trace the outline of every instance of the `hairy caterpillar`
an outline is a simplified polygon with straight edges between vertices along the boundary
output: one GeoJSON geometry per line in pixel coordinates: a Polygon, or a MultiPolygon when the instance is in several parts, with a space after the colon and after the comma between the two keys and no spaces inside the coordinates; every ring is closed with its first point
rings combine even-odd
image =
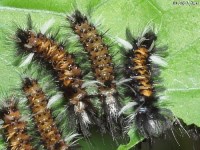
{"type": "Polygon", "coordinates": [[[108,52],[109,48],[103,41],[102,36],[99,34],[94,25],[93,25],[88,21],[87,17],[82,14],[81,14],[79,10],[76,10],[72,15],[67,18],[69,20],[71,27],[75,34],[79,35],[79,40],[88,54],[89,58],[91,61],[92,70],[95,78],[98,82],[102,83],[99,87],[99,92],[101,96],[101,100],[103,105],[104,112],[106,116],[106,120],[109,128],[112,134],[116,132],[116,128],[118,128],[120,124],[120,120],[118,117],[118,112],[120,108],[120,107],[117,95],[116,85],[113,81],[115,80],[114,71],[114,67],[112,63],[112,59],[108,52]]]}
{"type": "Polygon", "coordinates": [[[146,138],[151,137],[157,137],[163,134],[168,129],[172,128],[172,114],[170,110],[164,109],[160,109],[155,103],[160,99],[157,95],[157,90],[155,84],[159,84],[158,79],[159,70],[159,66],[167,66],[166,62],[163,61],[161,57],[155,53],[159,53],[159,49],[155,47],[155,41],[157,37],[153,31],[147,30],[142,34],[142,36],[137,39],[132,39],[132,43],[130,43],[121,39],[118,39],[121,44],[129,51],[126,58],[125,74],[128,79],[130,79],[128,83],[129,87],[134,91],[133,98],[134,102],[128,104],[122,108],[121,113],[127,109],[133,106],[136,112],[130,117],[130,122],[135,121],[135,125],[139,133],[146,138]]]}
{"type": "Polygon", "coordinates": [[[0,112],[0,117],[4,122],[2,127],[4,130],[4,135],[6,139],[8,142],[8,148],[12,150],[32,150],[34,149],[30,142],[31,141],[31,137],[27,134],[26,127],[27,129],[27,123],[24,121],[23,120],[19,111],[17,107],[18,103],[18,101],[13,98],[10,99],[5,101],[1,107],[0,112]]]}
{"type": "Polygon", "coordinates": [[[90,135],[88,128],[90,124],[96,124],[102,127],[102,125],[97,117],[97,112],[90,101],[87,93],[84,88],[82,88],[83,81],[82,78],[82,72],[80,68],[76,65],[72,55],[65,51],[64,45],[57,43],[53,38],[49,38],[44,34],[47,30],[48,26],[44,25],[42,29],[41,27],[41,32],[36,34],[32,29],[32,23],[30,16],[28,18],[28,28],[24,30],[19,28],[16,33],[16,44],[18,48],[19,52],[23,53],[24,52],[33,54],[33,57],[40,60],[42,62],[52,71],[60,85],[59,87],[63,92],[65,97],[69,99],[69,102],[67,103],[69,112],[71,112],[68,116],[74,116],[74,118],[70,117],[70,121],[75,120],[72,124],[73,128],[76,123],[78,127],[85,137],[90,135]]]}
{"type": "Polygon", "coordinates": [[[69,145],[65,143],[65,142],[62,138],[60,133],[55,123],[51,113],[50,109],[47,108],[48,100],[45,94],[42,90],[38,84],[38,83],[36,80],[28,78],[25,78],[23,82],[23,86],[22,88],[28,100],[28,101],[35,123],[46,148],[50,150],[56,149],[63,150],[68,149],[69,147],[69,145]]]}

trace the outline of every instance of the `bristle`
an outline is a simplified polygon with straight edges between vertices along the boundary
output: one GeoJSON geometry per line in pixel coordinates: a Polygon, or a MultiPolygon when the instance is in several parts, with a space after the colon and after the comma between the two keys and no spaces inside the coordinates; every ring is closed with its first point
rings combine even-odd
{"type": "Polygon", "coordinates": [[[102,85],[103,85],[101,82],[97,81],[93,80],[95,81],[89,81],[85,82],[82,84],[82,88],[85,88],[89,86],[97,86],[97,84],[102,85]]]}
{"type": "Polygon", "coordinates": [[[133,48],[132,44],[125,40],[120,38],[117,38],[117,42],[118,42],[122,45],[123,45],[125,49],[129,50],[133,48]]]}
{"type": "Polygon", "coordinates": [[[75,149],[73,150],[76,150],[80,148],[80,145],[76,144],[79,142],[76,142],[82,138],[78,137],[81,135],[71,132],[73,133],[68,134],[65,138],[65,141],[68,143],[70,143],[69,147],[70,145],[69,149],[71,150],[75,149]]]}
{"type": "Polygon", "coordinates": [[[21,63],[19,67],[23,67],[31,63],[32,59],[33,59],[34,53],[30,53],[25,60],[21,63]]]}
{"type": "Polygon", "coordinates": [[[40,32],[43,34],[45,34],[50,27],[54,24],[55,20],[53,18],[49,20],[40,28],[40,32]]]}
{"type": "MultiPolygon", "coordinates": [[[[67,18],[70,23],[71,27],[75,34],[79,35],[79,40],[82,45],[83,45],[84,49],[88,54],[90,61],[91,59],[92,70],[96,81],[97,81],[103,84],[100,84],[98,89],[101,96],[101,100],[103,108],[103,113],[105,114],[108,127],[112,134],[114,133],[116,128],[121,128],[119,121],[120,120],[118,115],[119,109],[120,107],[116,88],[116,84],[114,82],[115,78],[114,73],[114,69],[111,56],[110,56],[108,51],[109,47],[104,43],[101,35],[97,31],[95,26],[90,23],[89,22],[86,16],[85,16],[78,10],[76,10],[72,15],[67,18]]],[[[115,138],[114,135],[113,138],[115,138]]]]}
{"type": "Polygon", "coordinates": [[[150,58],[151,61],[155,64],[159,65],[163,67],[166,67],[167,65],[167,63],[163,60],[164,59],[160,57],[155,55],[151,55],[150,58]]]}
{"type": "Polygon", "coordinates": [[[119,108],[118,107],[116,103],[115,97],[114,96],[116,93],[115,89],[111,89],[111,90],[104,91],[101,93],[104,98],[105,96],[104,102],[105,100],[105,106],[106,104],[108,116],[110,116],[111,119],[112,117],[117,119],[118,111],[119,108]]]}
{"type": "MultiPolygon", "coordinates": [[[[172,128],[173,123],[172,120],[171,120],[162,114],[160,112],[160,108],[158,108],[154,106],[146,106],[139,108],[139,109],[136,113],[134,119],[136,126],[136,127],[141,135],[145,137],[145,138],[158,137],[164,134],[168,129],[172,128]]],[[[167,110],[170,112],[172,111],[167,110]]]]}
{"type": "MultiPolygon", "coordinates": [[[[79,120],[76,120],[77,126],[81,124],[85,126],[84,128],[88,130],[87,126],[89,126],[99,121],[95,120],[90,120],[93,118],[99,119],[96,117],[89,116],[87,109],[93,110],[93,115],[98,116],[96,113],[96,108],[92,107],[91,109],[92,104],[88,98],[87,93],[84,88],[82,88],[83,83],[82,76],[82,72],[80,68],[76,64],[74,59],[72,55],[67,52],[64,47],[54,40],[49,38],[45,35],[41,33],[36,34],[33,30],[26,30],[18,29],[15,36],[19,40],[16,45],[21,53],[34,53],[34,59],[38,60],[47,66],[48,69],[51,70],[53,75],[55,75],[55,79],[59,84],[59,88],[63,93],[65,97],[67,106],[73,107],[73,112],[77,118],[84,117],[79,120]],[[85,104],[83,108],[79,108],[81,104],[85,104]],[[86,121],[84,120],[89,117],[90,121],[86,121]],[[79,121],[81,120],[86,122],[83,124],[79,121]],[[87,114],[82,115],[81,112],[85,112],[87,114]],[[90,102],[90,105],[86,104],[90,102]],[[68,102],[69,99],[69,104],[68,102]]],[[[74,128],[78,127],[73,126],[74,128]]]]}
{"type": "Polygon", "coordinates": [[[118,114],[119,115],[120,115],[130,108],[132,108],[138,103],[134,102],[130,102],[128,103],[123,107],[122,108],[118,114]]]}
{"type": "Polygon", "coordinates": [[[47,108],[51,108],[52,105],[61,98],[63,97],[63,94],[59,93],[55,94],[57,95],[52,96],[49,100],[47,107],[47,108]]]}
{"type": "Polygon", "coordinates": [[[31,141],[31,137],[27,134],[26,127],[27,129],[27,123],[24,121],[23,120],[19,111],[17,107],[17,101],[12,98],[10,99],[5,101],[3,106],[1,106],[0,115],[0,117],[4,122],[2,126],[2,127],[4,130],[4,136],[6,139],[8,143],[8,149],[15,150],[21,149],[25,150],[32,150],[34,149],[30,142],[31,141]]]}
{"type": "Polygon", "coordinates": [[[31,16],[32,15],[28,14],[27,19],[27,28],[28,30],[32,30],[33,27],[32,22],[31,16]]]}
{"type": "Polygon", "coordinates": [[[47,108],[48,100],[46,96],[38,84],[38,83],[36,80],[28,78],[25,78],[23,83],[23,87],[22,88],[28,100],[29,105],[34,118],[35,123],[42,139],[47,149],[52,150],[56,147],[58,149],[68,149],[69,146],[67,142],[66,144],[63,139],[62,140],[61,135],[54,121],[54,118],[52,117],[51,110],[47,108]]]}

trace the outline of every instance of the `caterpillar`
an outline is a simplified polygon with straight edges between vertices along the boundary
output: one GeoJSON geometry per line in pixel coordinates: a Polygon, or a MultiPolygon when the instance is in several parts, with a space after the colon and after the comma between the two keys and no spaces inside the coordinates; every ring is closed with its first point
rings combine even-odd
{"type": "Polygon", "coordinates": [[[33,58],[39,60],[45,64],[53,73],[55,75],[56,79],[59,83],[59,88],[63,91],[65,98],[70,100],[67,103],[69,112],[70,122],[74,121],[71,126],[76,127],[85,136],[89,136],[90,134],[88,127],[93,124],[98,125],[103,128],[97,116],[97,111],[91,102],[85,89],[82,87],[83,83],[82,76],[82,72],[80,68],[76,65],[73,56],[66,51],[63,45],[58,43],[53,38],[49,38],[44,34],[47,30],[49,22],[41,28],[41,32],[36,34],[32,29],[32,21],[30,15],[28,17],[28,28],[24,30],[25,29],[18,28],[15,35],[16,39],[16,45],[18,49],[19,53],[26,53],[33,54],[33,58]],[[74,118],[70,116],[76,117],[74,118]]]}
{"type": "Polygon", "coordinates": [[[18,100],[17,100],[12,97],[8,100],[2,102],[3,105],[1,106],[0,113],[0,117],[3,121],[4,122],[2,126],[2,127],[4,131],[4,135],[6,139],[7,142],[8,140],[8,149],[15,150],[34,150],[34,149],[30,142],[31,142],[31,138],[30,135],[27,134],[27,122],[22,119],[21,114],[17,106],[18,104],[18,100]]]}
{"type": "Polygon", "coordinates": [[[23,84],[22,89],[27,97],[30,108],[33,115],[34,120],[38,130],[40,134],[41,138],[44,143],[45,147],[50,150],[58,149],[60,150],[64,150],[69,149],[69,144],[65,143],[65,142],[62,138],[60,133],[54,121],[54,119],[52,116],[50,109],[47,108],[48,100],[48,99],[43,91],[40,87],[36,79],[25,78],[23,81],[23,84]]]}
{"type": "Polygon", "coordinates": [[[135,125],[138,131],[142,136],[146,138],[153,137],[157,137],[165,133],[166,129],[171,129],[172,125],[172,114],[170,110],[166,109],[162,109],[157,106],[156,103],[159,99],[158,95],[157,97],[156,81],[158,85],[160,83],[158,79],[159,71],[159,66],[165,66],[167,65],[160,56],[155,53],[159,53],[159,49],[155,47],[155,42],[157,38],[156,34],[150,30],[146,30],[142,35],[142,36],[137,39],[132,39],[132,44],[126,41],[119,38],[118,40],[125,48],[129,50],[126,58],[125,73],[126,78],[130,79],[128,84],[134,92],[132,96],[134,102],[128,104],[121,109],[124,111],[128,108],[133,107],[135,110],[135,112],[129,119],[130,122],[135,121],[135,125]]]}
{"type": "Polygon", "coordinates": [[[70,23],[70,25],[74,33],[78,35],[80,43],[83,45],[84,49],[88,54],[90,61],[91,59],[91,64],[93,73],[96,80],[101,83],[98,89],[100,93],[102,103],[103,103],[104,112],[106,116],[106,120],[109,128],[110,129],[112,134],[115,132],[116,128],[120,127],[119,124],[120,124],[120,120],[118,117],[118,112],[120,108],[120,105],[117,96],[116,84],[114,82],[115,78],[114,73],[114,67],[112,61],[112,59],[108,52],[109,48],[103,41],[103,37],[99,34],[94,25],[93,25],[88,21],[87,17],[82,14],[79,10],[76,10],[72,15],[67,17],[67,19],[70,23]]]}

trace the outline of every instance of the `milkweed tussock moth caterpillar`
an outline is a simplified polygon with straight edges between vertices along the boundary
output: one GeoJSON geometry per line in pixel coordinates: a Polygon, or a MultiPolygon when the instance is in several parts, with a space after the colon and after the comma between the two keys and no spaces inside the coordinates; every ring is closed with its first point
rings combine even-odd
{"type": "Polygon", "coordinates": [[[17,106],[18,105],[18,101],[13,98],[10,98],[10,99],[3,102],[2,101],[2,105],[0,109],[0,117],[3,121],[4,122],[2,126],[2,127],[4,130],[4,135],[8,143],[8,149],[15,150],[34,150],[34,149],[30,142],[31,142],[31,138],[27,133],[27,124],[25,120],[24,122],[17,106]]]}
{"type": "Polygon", "coordinates": [[[114,133],[119,122],[118,113],[120,106],[119,107],[119,102],[117,96],[116,84],[113,81],[115,80],[114,71],[114,67],[112,63],[112,59],[108,51],[109,47],[104,43],[101,35],[99,34],[94,25],[93,25],[88,21],[87,17],[82,14],[79,10],[76,10],[72,15],[67,17],[67,19],[70,23],[71,27],[75,34],[79,35],[79,40],[88,54],[91,61],[92,69],[93,72],[96,80],[102,84],[98,87],[101,97],[101,98],[103,105],[104,112],[106,116],[106,119],[112,134],[114,133]]]}
{"type": "Polygon", "coordinates": [[[155,53],[159,53],[159,49],[155,47],[155,43],[157,36],[149,29],[143,32],[142,36],[137,39],[132,39],[131,43],[119,38],[118,41],[129,51],[126,58],[125,75],[129,80],[128,84],[134,92],[133,98],[134,102],[128,104],[121,109],[124,111],[128,108],[133,107],[135,110],[135,112],[129,119],[130,122],[135,121],[135,125],[139,133],[146,138],[150,137],[157,137],[165,133],[165,131],[172,128],[173,122],[173,115],[171,111],[166,109],[161,109],[155,104],[159,99],[155,83],[160,84],[160,82],[155,80],[158,80],[159,66],[167,66],[166,62],[159,56],[155,53]]]}
{"type": "Polygon", "coordinates": [[[54,121],[54,118],[52,117],[51,110],[47,108],[48,104],[48,100],[45,94],[41,88],[36,80],[28,78],[25,78],[23,82],[23,86],[22,88],[28,100],[28,101],[35,123],[46,148],[50,150],[59,149],[59,150],[63,150],[70,149],[68,144],[63,140],[59,131],[54,121]]]}
{"type": "MultiPolygon", "coordinates": [[[[102,127],[102,125],[97,117],[96,109],[93,106],[88,97],[88,95],[84,88],[82,88],[83,81],[82,78],[82,72],[80,68],[76,65],[74,59],[71,54],[66,51],[63,45],[48,37],[44,34],[47,30],[47,26],[39,33],[35,33],[32,29],[31,19],[29,14],[28,19],[28,29],[24,29],[18,28],[15,36],[16,38],[16,45],[20,53],[25,53],[34,54],[32,57],[39,60],[45,64],[52,70],[56,77],[60,85],[60,89],[64,92],[64,96],[69,99],[69,102],[67,103],[69,112],[74,113],[68,116],[75,116],[75,123],[72,125],[76,124],[76,127],[80,129],[84,136],[89,136],[90,134],[88,129],[91,124],[96,124],[102,127]]],[[[72,118],[69,119],[72,121],[72,118]]]]}

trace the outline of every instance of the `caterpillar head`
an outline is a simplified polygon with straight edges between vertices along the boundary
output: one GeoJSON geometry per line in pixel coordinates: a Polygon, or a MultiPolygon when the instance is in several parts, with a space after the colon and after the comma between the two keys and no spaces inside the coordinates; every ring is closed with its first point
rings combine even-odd
{"type": "Polygon", "coordinates": [[[37,36],[36,35],[33,31],[29,30],[18,29],[15,36],[16,36],[17,45],[21,48],[27,50],[31,50],[34,46],[37,40],[37,36]]]}
{"type": "Polygon", "coordinates": [[[86,21],[87,21],[86,15],[85,17],[82,13],[81,15],[81,12],[78,10],[76,10],[71,16],[67,16],[67,21],[68,19],[71,23],[72,28],[74,26],[79,25],[85,22],[86,21]]]}
{"type": "Polygon", "coordinates": [[[9,122],[13,120],[18,119],[20,116],[20,114],[18,110],[17,109],[17,100],[13,99],[15,98],[10,98],[12,99],[7,100],[4,102],[3,102],[0,110],[1,118],[5,118],[4,119],[5,122],[9,122]]]}

